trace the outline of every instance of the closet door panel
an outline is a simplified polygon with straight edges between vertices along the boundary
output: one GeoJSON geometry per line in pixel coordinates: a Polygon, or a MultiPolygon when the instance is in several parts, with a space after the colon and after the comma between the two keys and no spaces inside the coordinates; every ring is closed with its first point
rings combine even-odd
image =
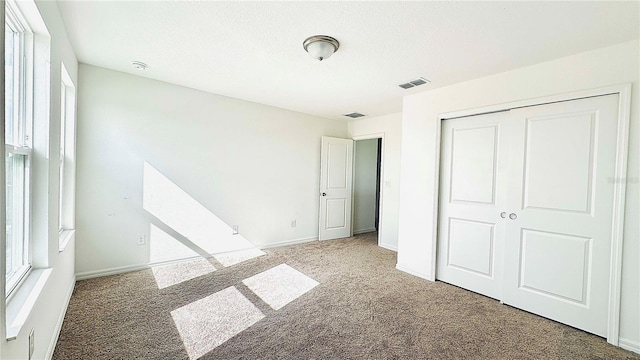
{"type": "Polygon", "coordinates": [[[613,195],[613,185],[609,178],[614,172],[616,143],[618,96],[610,95],[512,110],[510,119],[521,128],[514,136],[510,147],[509,188],[507,207],[511,216],[506,227],[503,302],[602,336],[606,336],[613,195]]]}
{"type": "Polygon", "coordinates": [[[550,116],[527,118],[525,126],[526,132],[525,166],[523,184],[523,208],[534,208],[565,212],[591,213],[592,189],[594,170],[595,131],[596,113],[590,111],[571,114],[555,114],[550,116]]]}
{"type": "Polygon", "coordinates": [[[501,275],[504,222],[500,215],[506,205],[506,167],[508,163],[506,156],[506,132],[509,128],[508,113],[504,112],[442,121],[442,132],[441,188],[439,206],[440,216],[438,234],[438,252],[437,279],[495,298],[500,298],[502,285],[501,275]]]}

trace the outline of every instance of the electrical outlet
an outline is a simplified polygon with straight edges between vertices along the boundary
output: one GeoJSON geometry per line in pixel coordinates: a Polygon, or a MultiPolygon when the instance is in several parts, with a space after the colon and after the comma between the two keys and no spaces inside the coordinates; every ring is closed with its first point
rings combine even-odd
{"type": "Polygon", "coordinates": [[[232,228],[232,235],[237,235],[239,232],[239,226],[237,225],[233,225],[232,228]]]}
{"type": "Polygon", "coordinates": [[[28,360],[31,360],[34,352],[34,329],[31,329],[30,334],[29,332],[28,345],[29,346],[28,353],[28,360]]]}
{"type": "Polygon", "coordinates": [[[291,227],[295,227],[297,226],[297,222],[295,218],[294,220],[291,221],[291,227]]]}
{"type": "Polygon", "coordinates": [[[137,236],[137,245],[144,245],[146,241],[145,240],[145,236],[144,234],[137,236]]]}

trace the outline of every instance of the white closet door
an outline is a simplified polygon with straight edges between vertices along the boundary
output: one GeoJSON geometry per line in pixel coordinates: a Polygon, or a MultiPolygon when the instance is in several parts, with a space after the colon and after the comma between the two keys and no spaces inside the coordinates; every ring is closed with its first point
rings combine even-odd
{"type": "Polygon", "coordinates": [[[520,128],[510,134],[509,192],[507,206],[510,217],[506,228],[503,301],[508,304],[602,336],[606,336],[612,228],[613,194],[613,176],[615,166],[618,96],[611,95],[511,110],[512,122],[520,128]]]}
{"type": "Polygon", "coordinates": [[[442,127],[441,170],[437,275],[437,279],[495,298],[500,298],[502,285],[502,253],[505,221],[499,216],[506,206],[506,178],[508,161],[506,151],[509,131],[508,112],[502,112],[443,121],[442,127]]]}

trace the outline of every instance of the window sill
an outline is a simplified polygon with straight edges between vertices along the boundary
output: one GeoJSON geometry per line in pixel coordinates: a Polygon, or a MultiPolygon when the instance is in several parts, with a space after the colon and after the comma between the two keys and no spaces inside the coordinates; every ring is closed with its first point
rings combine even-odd
{"type": "Polygon", "coordinates": [[[52,272],[51,268],[45,269],[33,269],[22,284],[16,289],[7,303],[6,310],[6,341],[15,340],[29,317],[35,304],[46,284],[49,277],[52,272]]]}
{"type": "Polygon", "coordinates": [[[59,235],[59,252],[63,252],[66,248],[71,239],[74,235],[76,230],[72,229],[70,230],[63,230],[59,235]]]}

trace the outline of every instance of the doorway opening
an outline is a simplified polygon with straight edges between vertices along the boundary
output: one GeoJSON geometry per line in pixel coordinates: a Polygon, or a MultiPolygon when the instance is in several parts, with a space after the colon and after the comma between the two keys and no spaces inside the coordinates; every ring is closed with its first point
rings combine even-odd
{"type": "MultiPolygon", "coordinates": [[[[382,138],[370,138],[370,139],[355,140],[354,163],[353,210],[353,234],[355,235],[373,232],[380,234],[381,185],[382,163],[382,138]]],[[[378,234],[378,244],[381,237],[378,234]]]]}

